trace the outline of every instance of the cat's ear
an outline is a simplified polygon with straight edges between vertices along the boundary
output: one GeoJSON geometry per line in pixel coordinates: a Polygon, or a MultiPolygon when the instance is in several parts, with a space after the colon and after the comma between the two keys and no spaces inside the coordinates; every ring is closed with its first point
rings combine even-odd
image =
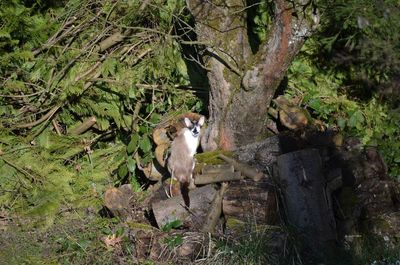
{"type": "Polygon", "coordinates": [[[184,124],[185,122],[186,127],[188,127],[188,128],[192,126],[192,123],[189,118],[185,117],[184,120],[184,124]]]}
{"type": "Polygon", "coordinates": [[[198,122],[199,125],[202,126],[203,126],[205,121],[205,117],[203,116],[201,116],[198,122]]]}

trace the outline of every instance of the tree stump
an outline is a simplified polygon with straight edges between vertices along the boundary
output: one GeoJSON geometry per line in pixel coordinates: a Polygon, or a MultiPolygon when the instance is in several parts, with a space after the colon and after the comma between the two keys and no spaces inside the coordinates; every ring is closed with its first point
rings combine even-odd
{"type": "Polygon", "coordinates": [[[336,227],[333,212],[325,191],[326,181],[323,174],[321,158],[317,149],[306,149],[285,154],[278,157],[277,162],[280,185],[282,192],[284,207],[288,223],[294,226],[307,247],[315,251],[323,250],[327,244],[336,240],[336,227]]]}
{"type": "Polygon", "coordinates": [[[169,223],[176,220],[181,220],[185,226],[190,227],[195,230],[199,230],[201,229],[211,204],[217,192],[213,185],[207,185],[193,190],[189,192],[190,200],[190,208],[186,207],[184,202],[182,196],[176,196],[168,199],[155,202],[152,204],[152,208],[158,227],[160,228],[169,223]]]}
{"type": "Polygon", "coordinates": [[[104,203],[108,210],[115,216],[117,216],[124,220],[129,218],[131,214],[131,210],[130,204],[133,193],[130,184],[125,184],[118,188],[113,187],[106,190],[104,197],[104,203]]]}

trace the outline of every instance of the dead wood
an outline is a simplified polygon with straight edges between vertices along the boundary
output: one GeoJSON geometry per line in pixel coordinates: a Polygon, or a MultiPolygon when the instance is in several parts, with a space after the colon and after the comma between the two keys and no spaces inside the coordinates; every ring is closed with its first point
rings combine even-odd
{"type": "Polygon", "coordinates": [[[202,174],[209,174],[225,172],[229,172],[233,173],[234,171],[234,167],[230,164],[220,164],[218,165],[206,165],[201,169],[202,174]]]}
{"type": "MultiPolygon", "coordinates": [[[[153,159],[153,161],[146,166],[146,167],[141,169],[144,174],[146,177],[147,178],[152,181],[160,181],[162,178],[165,173],[166,175],[166,170],[164,167],[157,165],[157,162],[159,161],[154,161],[153,159]]],[[[135,155],[135,158],[139,156],[137,155],[135,155]]],[[[136,160],[139,161],[141,160],[136,160]]]]}
{"type": "Polygon", "coordinates": [[[155,128],[153,131],[152,136],[153,140],[157,146],[167,144],[168,146],[171,142],[171,141],[168,136],[167,131],[167,129],[163,127],[159,127],[161,128],[155,128]]]}
{"type": "Polygon", "coordinates": [[[158,145],[155,150],[155,157],[158,163],[163,167],[167,166],[165,164],[166,161],[165,160],[166,155],[165,155],[169,147],[169,144],[160,144],[162,145],[158,145]]]}
{"type": "Polygon", "coordinates": [[[152,203],[152,208],[157,224],[160,228],[169,223],[175,220],[179,220],[183,221],[184,225],[193,229],[194,230],[200,230],[205,219],[208,211],[215,196],[217,191],[212,185],[209,185],[190,191],[189,195],[190,199],[190,208],[188,209],[185,205],[182,196],[178,196],[174,197],[164,200],[152,203]]]}
{"type": "Polygon", "coordinates": [[[278,219],[275,190],[271,181],[265,178],[261,181],[256,182],[251,179],[246,179],[229,183],[229,186],[223,197],[223,213],[226,220],[226,231],[227,235],[242,235],[250,231],[255,226],[260,227],[267,225],[275,224],[278,219]]]}
{"type": "Polygon", "coordinates": [[[194,180],[196,185],[203,185],[213,183],[225,182],[230,181],[235,181],[243,179],[243,177],[240,172],[223,172],[219,173],[211,173],[199,175],[196,175],[195,180],[194,180]]]}
{"type": "Polygon", "coordinates": [[[296,228],[299,234],[305,239],[304,243],[312,250],[319,251],[330,243],[336,240],[336,225],[331,205],[325,189],[326,185],[325,177],[323,173],[322,163],[318,149],[305,149],[298,151],[289,153],[279,156],[277,163],[279,176],[278,176],[283,198],[287,221],[296,228]]]}
{"type": "Polygon", "coordinates": [[[52,118],[53,116],[61,107],[60,105],[56,105],[49,111],[39,119],[33,122],[28,123],[24,124],[17,125],[14,127],[19,128],[30,128],[35,126],[39,124],[52,118]]]}
{"type": "Polygon", "coordinates": [[[221,216],[222,212],[222,204],[223,196],[228,187],[228,183],[222,183],[220,190],[217,192],[213,200],[208,212],[203,226],[202,227],[201,231],[211,233],[213,233],[214,229],[217,224],[217,223],[221,216]]]}
{"type": "Polygon", "coordinates": [[[62,135],[62,131],[60,127],[55,119],[53,119],[52,122],[53,127],[57,134],[57,135],[61,136],[59,135],[62,135]]]}
{"type": "Polygon", "coordinates": [[[85,120],[78,126],[72,129],[69,133],[71,135],[79,135],[85,132],[90,128],[97,122],[96,117],[93,116],[85,120]]]}
{"type": "Polygon", "coordinates": [[[254,181],[258,181],[262,179],[264,176],[265,175],[254,168],[253,168],[243,163],[241,163],[235,160],[224,155],[220,154],[219,157],[220,158],[233,166],[235,170],[239,171],[244,175],[254,180],[254,181]]]}
{"type": "Polygon", "coordinates": [[[128,36],[131,32],[129,31],[125,33],[117,32],[116,32],[99,43],[96,49],[95,48],[95,52],[102,52],[115,45],[123,41],[127,35],[128,36]]]}
{"type": "Polygon", "coordinates": [[[123,219],[127,219],[130,215],[131,210],[130,205],[130,201],[133,193],[131,188],[129,184],[125,185],[124,185],[119,188],[110,188],[106,190],[104,197],[104,202],[106,207],[111,211],[114,216],[117,216],[123,219]]]}

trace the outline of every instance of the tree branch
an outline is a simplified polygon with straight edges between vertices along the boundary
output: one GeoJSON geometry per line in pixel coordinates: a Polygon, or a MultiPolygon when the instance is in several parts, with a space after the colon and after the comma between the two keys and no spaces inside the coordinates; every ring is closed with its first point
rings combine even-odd
{"type": "Polygon", "coordinates": [[[241,172],[221,172],[219,173],[211,173],[199,175],[196,175],[195,179],[194,180],[196,185],[203,185],[213,183],[225,182],[232,181],[242,180],[243,178],[241,174],[241,172]]]}
{"type": "Polygon", "coordinates": [[[77,127],[72,129],[69,133],[71,135],[77,135],[81,134],[86,131],[93,126],[96,122],[96,117],[90,117],[84,121],[78,126],[77,127]]]}
{"type": "Polygon", "coordinates": [[[54,107],[48,112],[40,118],[40,119],[33,122],[27,123],[25,124],[15,125],[15,128],[20,128],[18,129],[25,128],[30,128],[35,126],[45,121],[50,119],[59,109],[61,106],[62,105],[58,105],[54,107]]]}
{"type": "Polygon", "coordinates": [[[243,163],[241,163],[233,159],[221,154],[219,154],[219,157],[226,162],[232,165],[235,169],[235,170],[240,171],[244,175],[254,180],[254,181],[258,181],[262,179],[264,176],[264,174],[249,166],[243,163]]]}

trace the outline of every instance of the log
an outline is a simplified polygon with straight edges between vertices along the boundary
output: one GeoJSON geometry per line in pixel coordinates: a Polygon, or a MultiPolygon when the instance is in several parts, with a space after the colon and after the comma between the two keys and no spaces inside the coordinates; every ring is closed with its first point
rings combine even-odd
{"type": "Polygon", "coordinates": [[[202,169],[202,174],[216,173],[227,172],[234,172],[234,167],[230,164],[220,164],[218,165],[205,165],[202,169]]]}
{"type": "Polygon", "coordinates": [[[326,247],[337,239],[335,219],[325,191],[326,183],[323,173],[322,163],[318,149],[304,149],[299,151],[289,153],[279,156],[277,160],[278,173],[278,177],[281,189],[286,217],[289,224],[295,227],[300,236],[304,241],[306,247],[319,253],[325,249],[326,247]]]}
{"type": "Polygon", "coordinates": [[[251,166],[258,165],[260,170],[264,170],[266,167],[271,166],[276,162],[278,156],[285,153],[294,151],[298,150],[298,145],[297,141],[293,137],[287,136],[281,134],[267,138],[261,141],[242,146],[234,152],[238,155],[238,160],[251,166]]]}
{"type": "Polygon", "coordinates": [[[110,211],[114,216],[117,216],[124,220],[129,219],[131,210],[130,204],[133,193],[130,184],[125,184],[118,188],[113,187],[106,190],[104,196],[104,204],[110,211]]]}
{"type": "Polygon", "coordinates": [[[270,180],[266,179],[257,182],[251,179],[244,179],[242,180],[230,183],[228,188],[223,197],[223,211],[226,221],[226,231],[227,235],[231,235],[238,236],[243,235],[251,231],[254,226],[259,227],[263,225],[269,225],[276,224],[278,218],[276,204],[276,199],[274,187],[270,180]]]}
{"type": "Polygon", "coordinates": [[[253,168],[248,165],[239,162],[222,154],[220,154],[219,157],[220,158],[233,166],[235,170],[239,171],[244,175],[254,180],[254,181],[258,181],[262,179],[264,176],[265,175],[254,168],[253,168]]]}
{"type": "Polygon", "coordinates": [[[222,204],[223,196],[228,187],[228,183],[222,183],[220,190],[217,192],[213,200],[211,207],[210,207],[208,212],[204,223],[201,230],[203,232],[209,233],[213,233],[214,229],[217,224],[219,219],[220,219],[222,212],[222,204]]]}
{"type": "Polygon", "coordinates": [[[165,159],[166,155],[165,154],[167,151],[169,147],[169,144],[160,144],[162,145],[158,145],[155,150],[155,157],[157,161],[160,165],[160,166],[164,167],[166,166],[165,163],[166,162],[165,159]]]}
{"type": "Polygon", "coordinates": [[[243,177],[240,172],[222,172],[220,173],[211,173],[199,175],[196,175],[195,180],[194,178],[195,184],[196,185],[202,185],[214,183],[231,181],[235,181],[243,179],[243,177]]]}
{"type": "Polygon", "coordinates": [[[189,195],[190,199],[190,208],[188,209],[185,205],[185,203],[182,196],[177,196],[164,200],[152,203],[152,208],[158,227],[160,228],[169,223],[176,220],[180,220],[183,222],[184,226],[192,228],[194,230],[200,230],[203,224],[211,204],[217,192],[217,190],[211,185],[207,185],[194,190],[190,191],[189,195]]]}
{"type": "Polygon", "coordinates": [[[142,170],[146,178],[152,181],[160,181],[165,174],[167,174],[167,169],[158,164],[158,161],[155,159],[144,168],[142,170]]]}

